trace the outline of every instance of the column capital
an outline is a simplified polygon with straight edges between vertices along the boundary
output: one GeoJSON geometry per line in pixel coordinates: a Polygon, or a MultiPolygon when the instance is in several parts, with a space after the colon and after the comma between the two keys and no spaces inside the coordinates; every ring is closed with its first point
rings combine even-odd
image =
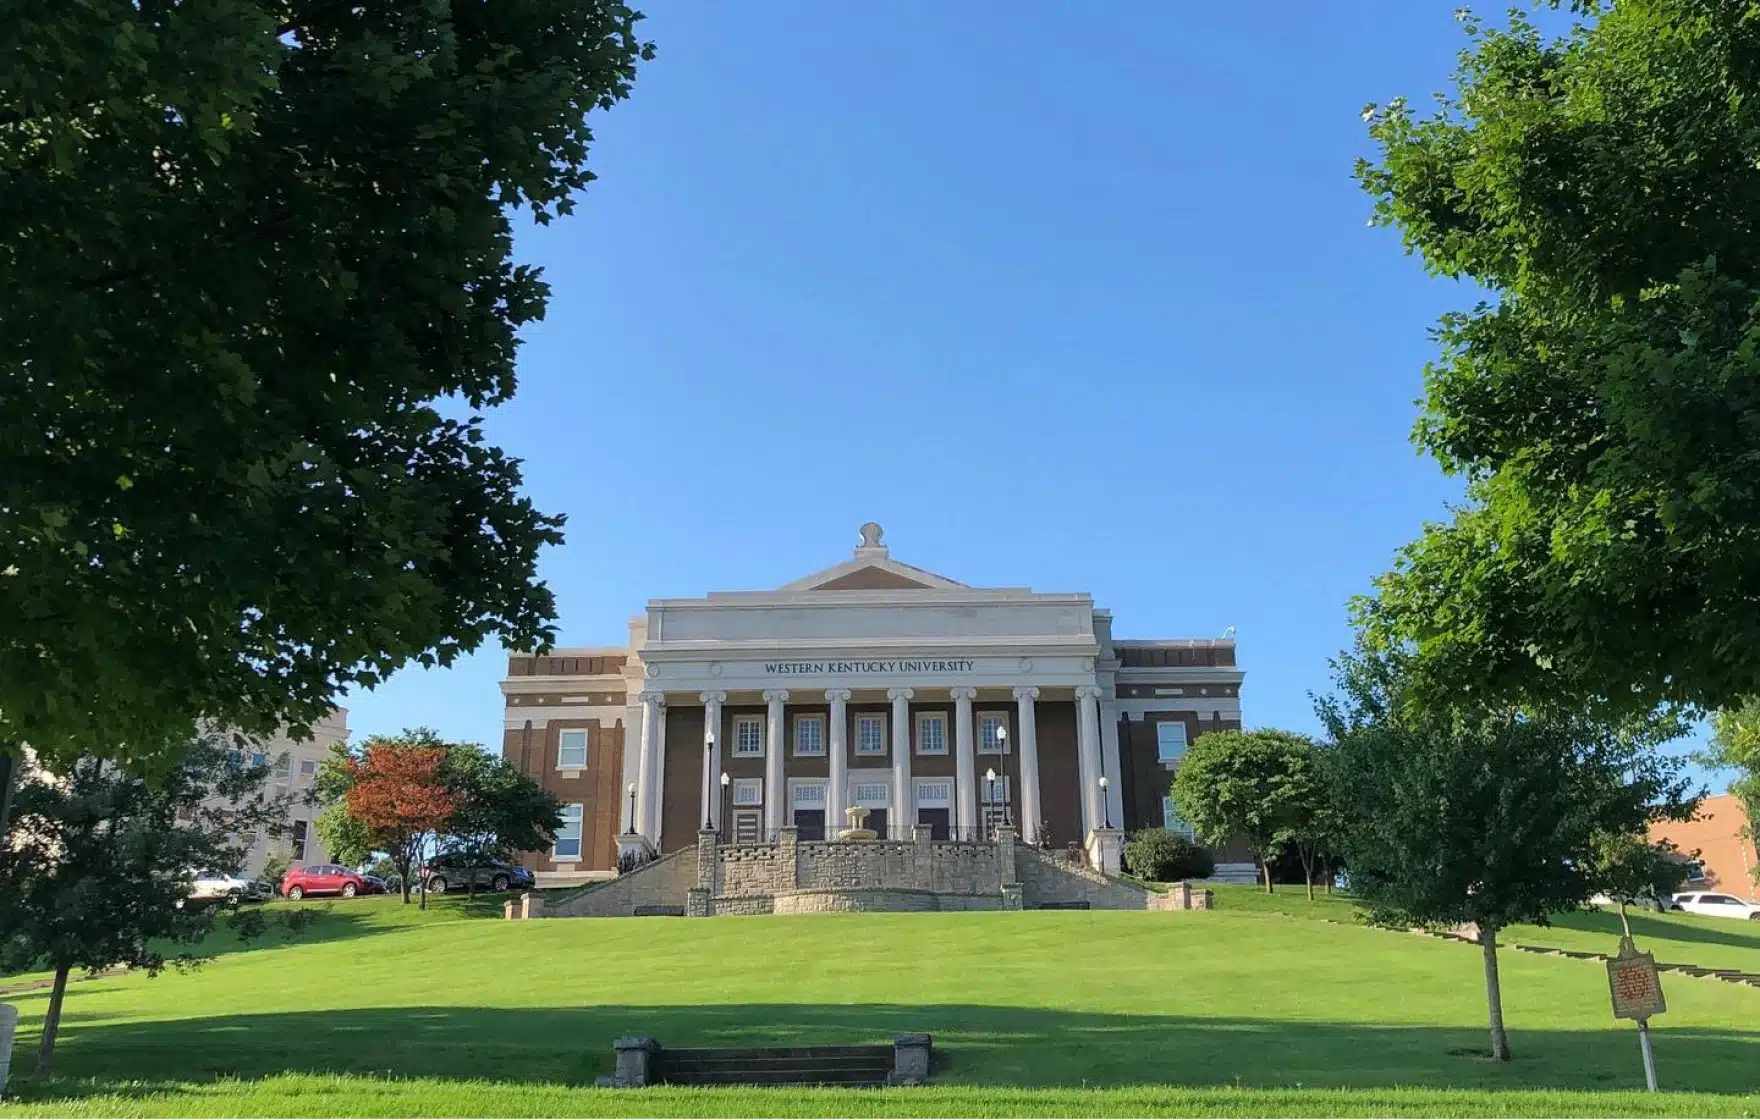
{"type": "Polygon", "coordinates": [[[699,694],[699,701],[705,704],[718,704],[725,703],[727,696],[726,691],[705,691],[699,694]]]}
{"type": "Polygon", "coordinates": [[[763,698],[766,703],[784,703],[788,701],[790,694],[788,689],[773,689],[763,691],[763,698]]]}
{"type": "Polygon", "coordinates": [[[660,691],[644,691],[639,694],[638,699],[645,705],[660,706],[664,706],[665,700],[665,694],[660,691]]]}
{"type": "Polygon", "coordinates": [[[1035,686],[1015,686],[1013,690],[1013,697],[1018,701],[1036,701],[1040,694],[1040,689],[1035,686]]]}
{"type": "Polygon", "coordinates": [[[907,687],[901,688],[892,688],[888,689],[887,696],[889,701],[910,700],[914,698],[914,689],[907,687]]]}
{"type": "Polygon", "coordinates": [[[1102,689],[1097,686],[1082,685],[1075,688],[1075,695],[1078,700],[1098,700],[1102,693],[1102,689]]]}
{"type": "Polygon", "coordinates": [[[828,702],[848,702],[852,696],[852,690],[845,688],[828,689],[825,693],[825,697],[828,702]]]}
{"type": "Polygon", "coordinates": [[[968,701],[975,700],[977,693],[977,688],[970,686],[955,686],[950,691],[952,699],[956,701],[968,701]]]}

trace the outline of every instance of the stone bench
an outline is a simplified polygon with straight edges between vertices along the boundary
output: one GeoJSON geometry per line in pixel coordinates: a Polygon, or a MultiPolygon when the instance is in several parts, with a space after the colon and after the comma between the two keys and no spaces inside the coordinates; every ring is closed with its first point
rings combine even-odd
{"type": "Polygon", "coordinates": [[[615,1040],[616,1074],[598,1079],[599,1087],[634,1088],[657,1084],[682,1085],[832,1085],[850,1087],[916,1085],[928,1082],[933,1042],[928,1033],[896,1035],[892,1045],[817,1046],[757,1048],[663,1048],[654,1038],[625,1037],[615,1040]]]}

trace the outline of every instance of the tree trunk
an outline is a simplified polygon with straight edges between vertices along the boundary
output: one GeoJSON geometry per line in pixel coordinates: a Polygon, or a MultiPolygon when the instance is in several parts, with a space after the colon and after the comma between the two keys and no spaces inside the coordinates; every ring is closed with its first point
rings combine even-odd
{"type": "Polygon", "coordinates": [[[1262,871],[1263,881],[1265,889],[1268,894],[1274,893],[1274,886],[1272,880],[1272,873],[1271,864],[1267,861],[1262,861],[1262,871]]]}
{"type": "Polygon", "coordinates": [[[1491,1041],[1491,1055],[1495,1061],[1510,1061],[1510,1048],[1502,1014],[1500,984],[1496,951],[1497,928],[1495,924],[1482,921],[1478,925],[1483,957],[1491,1041]]]}
{"type": "Polygon", "coordinates": [[[12,751],[17,744],[9,743],[0,743],[0,840],[4,839],[9,827],[11,802],[16,773],[19,767],[15,764],[12,751]]]}
{"type": "Polygon", "coordinates": [[[71,966],[62,965],[57,967],[49,1004],[43,1024],[37,1062],[31,1078],[32,1083],[39,1082],[46,1077],[51,1067],[62,1009],[71,966]]]}
{"type": "Polygon", "coordinates": [[[1315,896],[1314,885],[1312,871],[1305,866],[1304,870],[1306,882],[1306,896],[1308,901],[1315,901],[1315,896]]]}

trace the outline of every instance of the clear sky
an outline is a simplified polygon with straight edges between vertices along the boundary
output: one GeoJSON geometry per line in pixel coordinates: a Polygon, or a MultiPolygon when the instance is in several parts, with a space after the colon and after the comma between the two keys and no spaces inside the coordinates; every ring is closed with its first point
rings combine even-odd
{"type": "MultiPolygon", "coordinates": [[[[518,399],[491,418],[491,436],[525,461],[527,490],[543,510],[568,514],[567,544],[546,554],[542,573],[558,594],[562,644],[619,644],[648,598],[773,587],[848,557],[862,521],[882,522],[895,557],[967,583],[1091,592],[1122,637],[1213,636],[1237,626],[1246,724],[1315,729],[1308,692],[1326,687],[1327,659],[1350,640],[1345,605],[1458,490],[1407,442],[1435,318],[1474,293],[1426,275],[1391,231],[1368,228],[1369,203],[1350,173],[1369,150],[1361,108],[1403,93],[1416,103],[1444,85],[1465,39],[1450,3],[1410,0],[1212,4],[1019,0],[658,4],[643,28],[659,49],[626,102],[598,117],[594,183],[572,218],[521,231],[519,256],[543,267],[554,289],[547,320],[526,333],[518,399]]],[[[499,743],[504,654],[497,646],[444,671],[406,670],[375,692],[347,698],[357,736],[424,724],[456,737],[499,743]]]]}

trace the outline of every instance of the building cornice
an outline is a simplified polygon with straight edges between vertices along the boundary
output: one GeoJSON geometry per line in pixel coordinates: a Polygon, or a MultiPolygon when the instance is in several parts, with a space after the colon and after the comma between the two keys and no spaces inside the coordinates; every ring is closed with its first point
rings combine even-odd
{"type": "Polygon", "coordinates": [[[1084,636],[1010,636],[937,639],[792,639],[780,642],[770,639],[747,641],[711,640],[680,640],[651,644],[643,650],[643,662],[651,664],[706,660],[748,661],[797,659],[808,653],[829,657],[846,656],[853,658],[869,657],[883,653],[898,657],[943,657],[958,653],[980,653],[1003,656],[1078,656],[1092,658],[1098,655],[1098,643],[1084,636]]]}
{"type": "Polygon", "coordinates": [[[1122,667],[1115,670],[1117,683],[1151,684],[1156,683],[1238,683],[1244,680],[1245,672],[1237,668],[1197,666],[1159,667],[1122,667]]]}
{"type": "Polygon", "coordinates": [[[1024,588],[995,589],[889,589],[877,590],[713,593],[705,598],[652,599],[648,604],[649,610],[692,611],[739,609],[760,610],[874,605],[892,608],[937,608],[951,606],[1018,605],[1022,603],[1067,604],[1092,604],[1092,596],[1082,593],[1060,594],[1040,593],[1024,588]]]}

